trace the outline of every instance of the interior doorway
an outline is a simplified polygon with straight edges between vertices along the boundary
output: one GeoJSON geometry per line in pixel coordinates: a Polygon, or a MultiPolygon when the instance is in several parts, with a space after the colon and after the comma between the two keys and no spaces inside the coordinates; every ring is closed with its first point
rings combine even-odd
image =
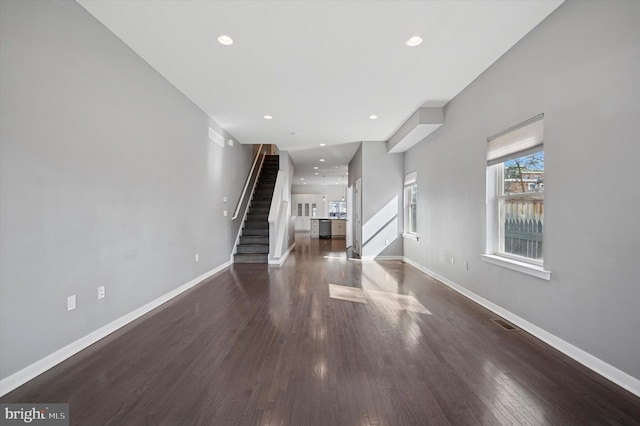
{"type": "Polygon", "coordinates": [[[361,255],[362,245],[361,239],[362,237],[361,208],[362,208],[361,185],[362,185],[361,178],[358,178],[355,183],[354,195],[353,200],[354,198],[354,240],[353,249],[356,254],[361,255]]]}

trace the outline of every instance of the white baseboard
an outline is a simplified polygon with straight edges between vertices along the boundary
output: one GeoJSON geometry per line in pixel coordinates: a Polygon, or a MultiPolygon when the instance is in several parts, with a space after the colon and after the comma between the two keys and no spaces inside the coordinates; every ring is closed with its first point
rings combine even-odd
{"type": "Polygon", "coordinates": [[[84,349],[168,301],[177,296],[218,272],[230,266],[232,262],[225,262],[225,263],[195,278],[175,289],[100,328],[58,350],[0,381],[0,397],[13,390],[84,349]]]}
{"type": "Polygon", "coordinates": [[[640,380],[622,371],[577,347],[569,343],[507,310],[482,297],[444,277],[415,262],[408,258],[404,257],[404,261],[425,273],[440,281],[449,287],[493,312],[499,315],[539,339],[595,372],[632,393],[640,397],[640,380]]]}
{"type": "Polygon", "coordinates": [[[272,259],[268,261],[268,264],[271,265],[276,266],[280,266],[285,262],[288,257],[290,253],[296,245],[295,241],[289,248],[280,258],[276,259],[272,259]]]}
{"type": "Polygon", "coordinates": [[[363,256],[362,255],[361,260],[366,261],[377,260],[375,261],[394,260],[404,260],[404,256],[363,256]]]}

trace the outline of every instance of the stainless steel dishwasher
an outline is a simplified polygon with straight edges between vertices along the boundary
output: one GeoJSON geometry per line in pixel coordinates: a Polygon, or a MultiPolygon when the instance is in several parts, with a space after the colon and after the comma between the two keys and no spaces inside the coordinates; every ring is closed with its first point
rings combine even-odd
{"type": "Polygon", "coordinates": [[[329,219],[320,219],[319,222],[319,238],[331,238],[331,220],[329,219]]]}

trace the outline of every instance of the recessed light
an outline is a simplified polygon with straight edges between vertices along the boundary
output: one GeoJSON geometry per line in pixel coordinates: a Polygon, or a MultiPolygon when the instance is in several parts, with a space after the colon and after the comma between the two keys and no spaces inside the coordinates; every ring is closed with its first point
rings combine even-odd
{"type": "Polygon", "coordinates": [[[318,161],[323,162],[325,161],[325,159],[321,159],[318,161]]]}
{"type": "Polygon", "coordinates": [[[219,43],[226,46],[229,46],[233,44],[233,40],[230,36],[226,35],[222,34],[224,35],[220,35],[217,40],[218,40],[219,43]]]}
{"type": "Polygon", "coordinates": [[[314,175],[319,175],[319,173],[317,172],[315,172],[314,175]]]}
{"type": "Polygon", "coordinates": [[[313,167],[314,170],[318,170],[318,167],[316,166],[313,167]]]}
{"type": "Polygon", "coordinates": [[[405,42],[406,46],[411,47],[415,47],[421,44],[423,40],[421,37],[416,35],[411,37],[405,42]]]}
{"type": "Polygon", "coordinates": [[[375,115],[371,115],[370,114],[369,119],[374,120],[378,118],[378,116],[374,114],[375,115]]]}
{"type": "Polygon", "coordinates": [[[326,146],[326,143],[321,143],[320,146],[326,146]]]}
{"type": "Polygon", "coordinates": [[[301,181],[304,181],[304,178],[300,178],[301,181]]]}
{"type": "Polygon", "coordinates": [[[305,185],[308,183],[306,182],[302,183],[305,185]]]}
{"type": "Polygon", "coordinates": [[[268,120],[272,120],[270,119],[274,118],[270,115],[264,115],[264,119],[268,120]]]}

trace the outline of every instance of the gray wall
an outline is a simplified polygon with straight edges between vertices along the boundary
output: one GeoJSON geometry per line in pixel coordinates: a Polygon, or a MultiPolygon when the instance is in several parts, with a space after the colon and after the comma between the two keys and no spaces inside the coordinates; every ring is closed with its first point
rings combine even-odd
{"type": "Polygon", "coordinates": [[[220,147],[208,139],[208,127],[217,125],[75,2],[25,1],[1,1],[0,6],[0,123],[0,231],[0,377],[4,378],[198,276],[228,261],[239,224],[229,220],[251,164],[251,146],[220,147]],[[76,293],[78,309],[67,313],[66,300],[76,293]],[[97,301],[97,286],[106,285],[106,299],[97,301]],[[230,211],[224,219],[222,209],[230,211]]]}
{"type": "Polygon", "coordinates": [[[292,194],[313,194],[324,195],[327,201],[341,201],[342,197],[346,197],[346,185],[304,185],[294,184],[292,187],[292,194]]]}
{"type": "Polygon", "coordinates": [[[348,186],[354,186],[357,179],[362,178],[362,152],[363,148],[361,142],[360,146],[354,154],[348,165],[348,172],[349,170],[348,179],[348,186]]]}
{"type": "Polygon", "coordinates": [[[640,191],[636,179],[640,156],[640,1],[604,2],[568,1],[563,5],[446,106],[444,126],[405,154],[405,171],[418,170],[418,231],[421,237],[419,242],[405,240],[405,256],[631,375],[640,379],[640,308],[640,283],[636,269],[640,254],[640,191]],[[553,271],[550,282],[482,262],[479,255],[484,251],[486,147],[486,137],[540,113],[545,113],[545,268],[553,271]],[[469,272],[463,269],[464,260],[469,261],[469,272]],[[451,266],[449,256],[460,260],[451,266]]]}
{"type": "Polygon", "coordinates": [[[362,239],[363,243],[361,256],[365,257],[376,256],[403,256],[403,247],[401,234],[403,230],[403,186],[404,182],[403,161],[403,154],[388,154],[386,142],[368,141],[362,143],[362,224],[363,228],[362,239]]]}

